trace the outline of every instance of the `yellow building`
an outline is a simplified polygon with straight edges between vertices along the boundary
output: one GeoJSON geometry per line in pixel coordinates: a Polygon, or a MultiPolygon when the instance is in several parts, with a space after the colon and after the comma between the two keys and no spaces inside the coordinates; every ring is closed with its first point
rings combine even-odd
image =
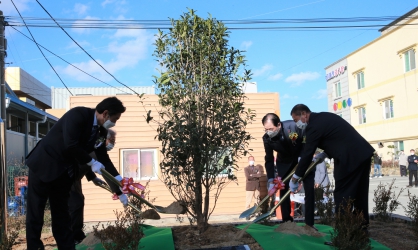
{"type": "Polygon", "coordinates": [[[408,155],[410,149],[418,148],[418,73],[416,65],[416,56],[418,44],[418,29],[414,28],[418,23],[418,7],[379,30],[381,33],[380,37],[351,53],[326,68],[329,110],[341,116],[353,125],[358,132],[371,143],[382,156],[384,160],[392,159],[393,154],[400,150],[405,150],[408,155]],[[383,142],[384,148],[377,147],[379,142],[383,142]]]}

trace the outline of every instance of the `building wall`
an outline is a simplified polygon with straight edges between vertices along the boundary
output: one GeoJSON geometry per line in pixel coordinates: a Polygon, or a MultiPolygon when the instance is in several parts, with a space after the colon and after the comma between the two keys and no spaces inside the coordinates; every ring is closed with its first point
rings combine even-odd
{"type": "Polygon", "coordinates": [[[43,109],[51,107],[51,89],[46,86],[41,82],[22,69],[18,67],[7,67],[5,71],[5,80],[16,94],[20,97],[25,97],[30,100],[27,102],[37,107],[43,109]],[[32,101],[36,101],[34,105],[32,101]]]}
{"type": "MultiPolygon", "coordinates": [[[[351,123],[383,156],[387,159],[391,158],[392,149],[387,148],[388,145],[393,145],[393,142],[403,141],[405,150],[408,151],[412,148],[418,148],[418,135],[416,127],[418,123],[418,111],[417,107],[418,93],[418,73],[417,68],[405,73],[404,62],[404,58],[402,53],[405,49],[415,47],[415,61],[418,62],[417,54],[418,34],[418,30],[409,28],[412,26],[404,26],[399,28],[393,29],[375,40],[347,56],[348,72],[350,96],[353,102],[351,109],[352,116],[351,123]],[[389,99],[393,100],[394,117],[389,119],[384,118],[384,99],[389,99]],[[358,90],[355,71],[364,70],[365,88],[358,90]],[[358,106],[364,106],[366,110],[366,124],[359,124],[358,112],[358,106]],[[382,150],[377,148],[377,142],[383,142],[385,147],[382,150]]],[[[418,20],[410,20],[409,24],[418,24],[418,20]]]]}
{"type": "Polygon", "coordinates": [[[351,118],[351,111],[350,109],[351,101],[349,101],[350,96],[349,95],[348,73],[347,72],[348,67],[346,58],[341,60],[331,65],[326,68],[327,93],[328,97],[328,111],[339,115],[347,121],[350,122],[351,118]],[[336,84],[338,83],[340,84],[341,92],[341,96],[338,97],[336,94],[336,84]]]}
{"type": "Polygon", "coordinates": [[[52,109],[62,109],[69,110],[69,97],[73,95],[78,96],[76,95],[84,96],[82,95],[95,96],[99,96],[130,95],[134,94],[132,90],[139,94],[155,94],[155,88],[152,86],[134,86],[129,88],[120,86],[122,87],[79,87],[63,88],[59,88],[51,87],[52,101],[52,109]]]}
{"type": "MultiPolygon", "coordinates": [[[[144,117],[149,109],[158,108],[158,97],[155,95],[146,95],[146,100],[144,101],[145,109],[139,101],[138,97],[134,96],[117,96],[128,109],[121,117],[114,128],[117,132],[116,147],[108,153],[112,161],[117,168],[121,169],[120,154],[121,149],[140,148],[161,148],[160,142],[153,138],[157,135],[156,126],[147,124],[144,117]]],[[[261,120],[266,113],[279,111],[279,100],[278,93],[247,93],[246,108],[250,108],[256,111],[256,117],[254,122],[248,125],[248,130],[254,138],[250,143],[249,148],[253,149],[252,154],[255,158],[255,163],[264,165],[264,150],[262,141],[263,131],[261,120]]],[[[89,183],[83,178],[83,191],[86,199],[85,214],[85,221],[97,221],[114,220],[115,216],[113,210],[122,208],[120,201],[112,201],[110,193],[89,183]]],[[[222,192],[213,214],[238,214],[245,210],[245,177],[243,169],[247,164],[247,157],[242,157],[237,164],[241,167],[237,172],[238,184],[230,183],[222,192]]],[[[161,206],[168,206],[174,199],[161,181],[159,179],[150,181],[150,198],[156,198],[154,204],[161,206]]],[[[72,96],[70,99],[70,107],[85,106],[94,108],[105,96],[72,96]]],[[[174,217],[174,215],[161,215],[164,217],[174,217]]]]}

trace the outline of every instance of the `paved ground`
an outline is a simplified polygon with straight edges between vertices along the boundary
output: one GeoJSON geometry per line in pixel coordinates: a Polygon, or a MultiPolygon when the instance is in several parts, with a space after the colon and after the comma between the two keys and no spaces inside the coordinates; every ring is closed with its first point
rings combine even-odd
{"type": "MultiPolygon", "coordinates": [[[[406,207],[407,204],[409,200],[408,195],[408,189],[411,194],[413,194],[418,195],[418,188],[412,187],[414,188],[406,188],[407,185],[409,185],[409,178],[407,177],[400,177],[399,175],[395,176],[384,176],[381,178],[374,178],[370,180],[369,193],[369,212],[373,214],[373,208],[375,205],[373,201],[374,196],[374,192],[377,188],[377,186],[381,183],[385,185],[386,184],[390,184],[394,178],[395,182],[393,186],[397,188],[392,189],[395,191],[396,195],[400,192],[401,188],[405,189],[399,197],[399,199],[398,199],[402,205],[406,207]]],[[[405,216],[405,211],[403,207],[399,206],[397,210],[393,213],[405,216]]]]}
{"type": "MultiPolygon", "coordinates": [[[[380,183],[384,184],[390,184],[394,178],[395,179],[394,190],[397,195],[402,188],[405,189],[399,198],[399,200],[403,206],[406,206],[409,200],[407,195],[409,190],[412,194],[418,195],[418,188],[405,188],[409,183],[409,178],[405,177],[395,176],[384,176],[381,178],[376,178],[370,179],[369,198],[369,212],[373,214],[374,201],[373,203],[374,192],[377,188],[380,183]]],[[[227,223],[235,223],[239,224],[249,222],[244,219],[239,219],[239,214],[231,214],[227,215],[212,215],[210,218],[210,224],[227,223]]],[[[185,216],[183,222],[181,223],[175,218],[166,218],[158,220],[145,220],[145,224],[156,226],[173,226],[188,225],[189,223],[185,216]]],[[[405,216],[405,211],[403,207],[399,206],[397,210],[393,213],[398,215],[405,216]]],[[[86,231],[88,232],[92,230],[91,227],[93,225],[97,225],[97,222],[92,222],[90,223],[86,223],[86,231]]],[[[332,175],[330,175],[330,180],[333,181],[332,175]]]]}

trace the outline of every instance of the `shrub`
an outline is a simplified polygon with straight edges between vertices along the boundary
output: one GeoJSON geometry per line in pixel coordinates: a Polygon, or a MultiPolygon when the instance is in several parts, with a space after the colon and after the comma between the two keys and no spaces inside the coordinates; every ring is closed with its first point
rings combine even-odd
{"type": "MultiPolygon", "coordinates": [[[[329,188],[325,193],[325,198],[324,195],[323,188],[319,187],[321,188],[315,188],[315,199],[316,213],[319,217],[319,223],[322,224],[328,225],[332,225],[335,215],[335,205],[334,201],[333,192],[332,191],[331,193],[329,188]]],[[[333,187],[333,185],[330,186],[333,187]]]]}
{"type": "MultiPolygon", "coordinates": [[[[13,216],[9,216],[7,219],[7,223],[8,227],[7,228],[7,232],[3,234],[1,239],[0,246],[0,250],[10,250],[14,248],[12,247],[18,244],[17,239],[21,230],[24,228],[25,222],[25,217],[22,216],[18,217],[13,216]]],[[[0,221],[1,224],[3,222],[1,221],[0,221]]]]}
{"type": "Polygon", "coordinates": [[[393,179],[391,183],[384,185],[380,183],[377,188],[374,192],[374,196],[373,201],[375,202],[375,206],[373,209],[373,213],[375,214],[376,218],[383,221],[387,221],[391,218],[391,214],[396,210],[399,205],[401,205],[399,201],[398,202],[399,197],[404,190],[402,187],[397,195],[394,190],[393,192],[394,186],[395,179],[393,179]]]}
{"type": "Polygon", "coordinates": [[[416,237],[418,237],[418,197],[414,194],[412,195],[408,189],[408,194],[409,200],[405,209],[405,212],[408,217],[411,218],[412,222],[412,229],[416,237]]]}
{"type": "Polygon", "coordinates": [[[364,220],[362,212],[353,211],[353,200],[349,199],[341,204],[335,217],[335,225],[334,230],[331,234],[331,240],[333,245],[336,249],[345,250],[360,249],[362,250],[371,249],[371,244],[369,238],[368,239],[367,227],[364,223],[364,220]]]}

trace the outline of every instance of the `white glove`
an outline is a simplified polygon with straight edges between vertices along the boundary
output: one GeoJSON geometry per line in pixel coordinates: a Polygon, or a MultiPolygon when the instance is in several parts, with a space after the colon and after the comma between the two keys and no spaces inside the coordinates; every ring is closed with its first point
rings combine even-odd
{"type": "Polygon", "coordinates": [[[298,188],[299,184],[298,179],[299,181],[300,177],[294,174],[290,182],[289,183],[289,190],[294,193],[295,193],[298,188]]]}
{"type": "Polygon", "coordinates": [[[321,163],[329,156],[324,152],[322,152],[315,156],[315,159],[318,159],[320,164],[321,163]]]}
{"type": "Polygon", "coordinates": [[[97,177],[92,180],[92,181],[96,186],[100,186],[105,184],[105,182],[99,178],[97,178],[97,177]]]}
{"type": "Polygon", "coordinates": [[[91,166],[92,171],[95,173],[97,173],[101,175],[102,173],[101,174],[101,169],[105,169],[105,167],[99,162],[94,159],[93,159],[88,163],[86,164],[90,166],[91,166]]]}
{"type": "Polygon", "coordinates": [[[118,175],[114,177],[116,180],[120,182],[120,180],[121,182],[123,178],[119,175],[118,175]]]}
{"type": "Polygon", "coordinates": [[[124,206],[126,207],[128,204],[128,196],[126,194],[122,194],[118,196],[120,201],[123,205],[124,206]]]}
{"type": "Polygon", "coordinates": [[[275,179],[271,178],[267,181],[267,185],[268,193],[274,186],[273,180],[275,179]]]}

